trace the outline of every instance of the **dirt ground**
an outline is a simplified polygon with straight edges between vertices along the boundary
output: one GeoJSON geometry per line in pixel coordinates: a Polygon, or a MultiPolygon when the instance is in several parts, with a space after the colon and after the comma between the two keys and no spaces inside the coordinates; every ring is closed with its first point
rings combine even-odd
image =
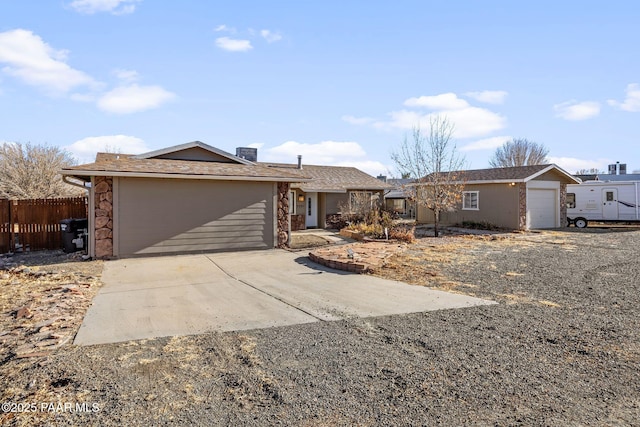
{"type": "MultiPolygon", "coordinates": [[[[382,425],[587,425],[620,426],[637,425],[640,418],[640,268],[640,230],[600,228],[532,233],[504,237],[460,236],[420,239],[402,253],[389,258],[374,274],[412,283],[495,300],[497,305],[386,317],[327,322],[234,333],[214,333],[184,337],[173,337],[79,348],[66,342],[45,354],[20,358],[8,340],[0,364],[0,401],[4,403],[0,418],[1,425],[299,425],[303,426],[382,425]]],[[[26,259],[9,266],[3,284],[2,331],[13,331],[29,318],[17,318],[17,310],[37,294],[71,283],[83,292],[95,292],[101,264],[66,260],[20,269],[26,259]],[[73,277],[45,285],[42,278],[73,273],[73,277]],[[25,288],[12,297],[18,282],[25,288]],[[47,275],[32,274],[46,269],[47,275]]],[[[33,324],[18,330],[32,331],[33,324]]]]}

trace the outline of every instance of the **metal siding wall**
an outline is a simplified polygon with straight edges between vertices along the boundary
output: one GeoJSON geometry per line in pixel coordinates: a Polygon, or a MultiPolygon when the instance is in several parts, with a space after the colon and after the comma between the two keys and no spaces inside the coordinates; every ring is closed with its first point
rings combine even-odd
{"type": "Polygon", "coordinates": [[[274,202],[273,183],[195,180],[130,178],[120,178],[118,196],[118,228],[119,256],[125,256],[169,253],[175,253],[274,248],[273,207],[274,202]]]}

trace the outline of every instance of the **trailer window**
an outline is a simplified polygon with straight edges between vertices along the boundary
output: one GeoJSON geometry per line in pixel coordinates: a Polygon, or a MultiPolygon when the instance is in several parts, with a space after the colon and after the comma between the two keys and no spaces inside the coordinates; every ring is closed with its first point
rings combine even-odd
{"type": "Polygon", "coordinates": [[[567,208],[572,209],[576,207],[575,198],[575,193],[567,193],[566,200],[567,208]]]}

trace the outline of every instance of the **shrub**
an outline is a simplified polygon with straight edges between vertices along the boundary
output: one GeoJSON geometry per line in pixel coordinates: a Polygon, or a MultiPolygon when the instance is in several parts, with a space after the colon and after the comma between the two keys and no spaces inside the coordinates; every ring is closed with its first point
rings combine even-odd
{"type": "Polygon", "coordinates": [[[389,232],[389,238],[392,239],[401,241],[411,243],[415,240],[415,226],[406,226],[398,225],[391,228],[389,232]]]}

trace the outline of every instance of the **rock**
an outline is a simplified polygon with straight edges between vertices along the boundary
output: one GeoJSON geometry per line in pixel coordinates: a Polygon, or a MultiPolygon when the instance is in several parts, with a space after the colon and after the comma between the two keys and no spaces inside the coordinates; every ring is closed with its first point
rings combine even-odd
{"type": "Polygon", "coordinates": [[[112,238],[112,231],[106,228],[100,228],[102,229],[97,229],[95,232],[95,239],[97,240],[108,239],[112,238]]]}
{"type": "Polygon", "coordinates": [[[95,193],[99,194],[100,193],[105,193],[109,191],[110,190],[110,186],[109,185],[106,181],[101,181],[103,182],[98,183],[95,188],[95,193]]]}
{"type": "Polygon", "coordinates": [[[99,229],[104,228],[107,226],[110,221],[109,217],[107,216],[99,216],[101,217],[96,217],[95,222],[95,229],[99,229]]]}
{"type": "Polygon", "coordinates": [[[17,309],[16,312],[16,319],[27,318],[31,316],[32,314],[30,309],[26,306],[17,309]]]}
{"type": "Polygon", "coordinates": [[[99,258],[109,257],[113,256],[113,245],[111,239],[102,239],[100,240],[96,239],[96,248],[95,246],[96,257],[99,258]]]}
{"type": "Polygon", "coordinates": [[[99,203],[99,209],[104,210],[108,212],[111,212],[113,208],[112,207],[112,203],[109,202],[105,200],[104,200],[99,203]]]}

